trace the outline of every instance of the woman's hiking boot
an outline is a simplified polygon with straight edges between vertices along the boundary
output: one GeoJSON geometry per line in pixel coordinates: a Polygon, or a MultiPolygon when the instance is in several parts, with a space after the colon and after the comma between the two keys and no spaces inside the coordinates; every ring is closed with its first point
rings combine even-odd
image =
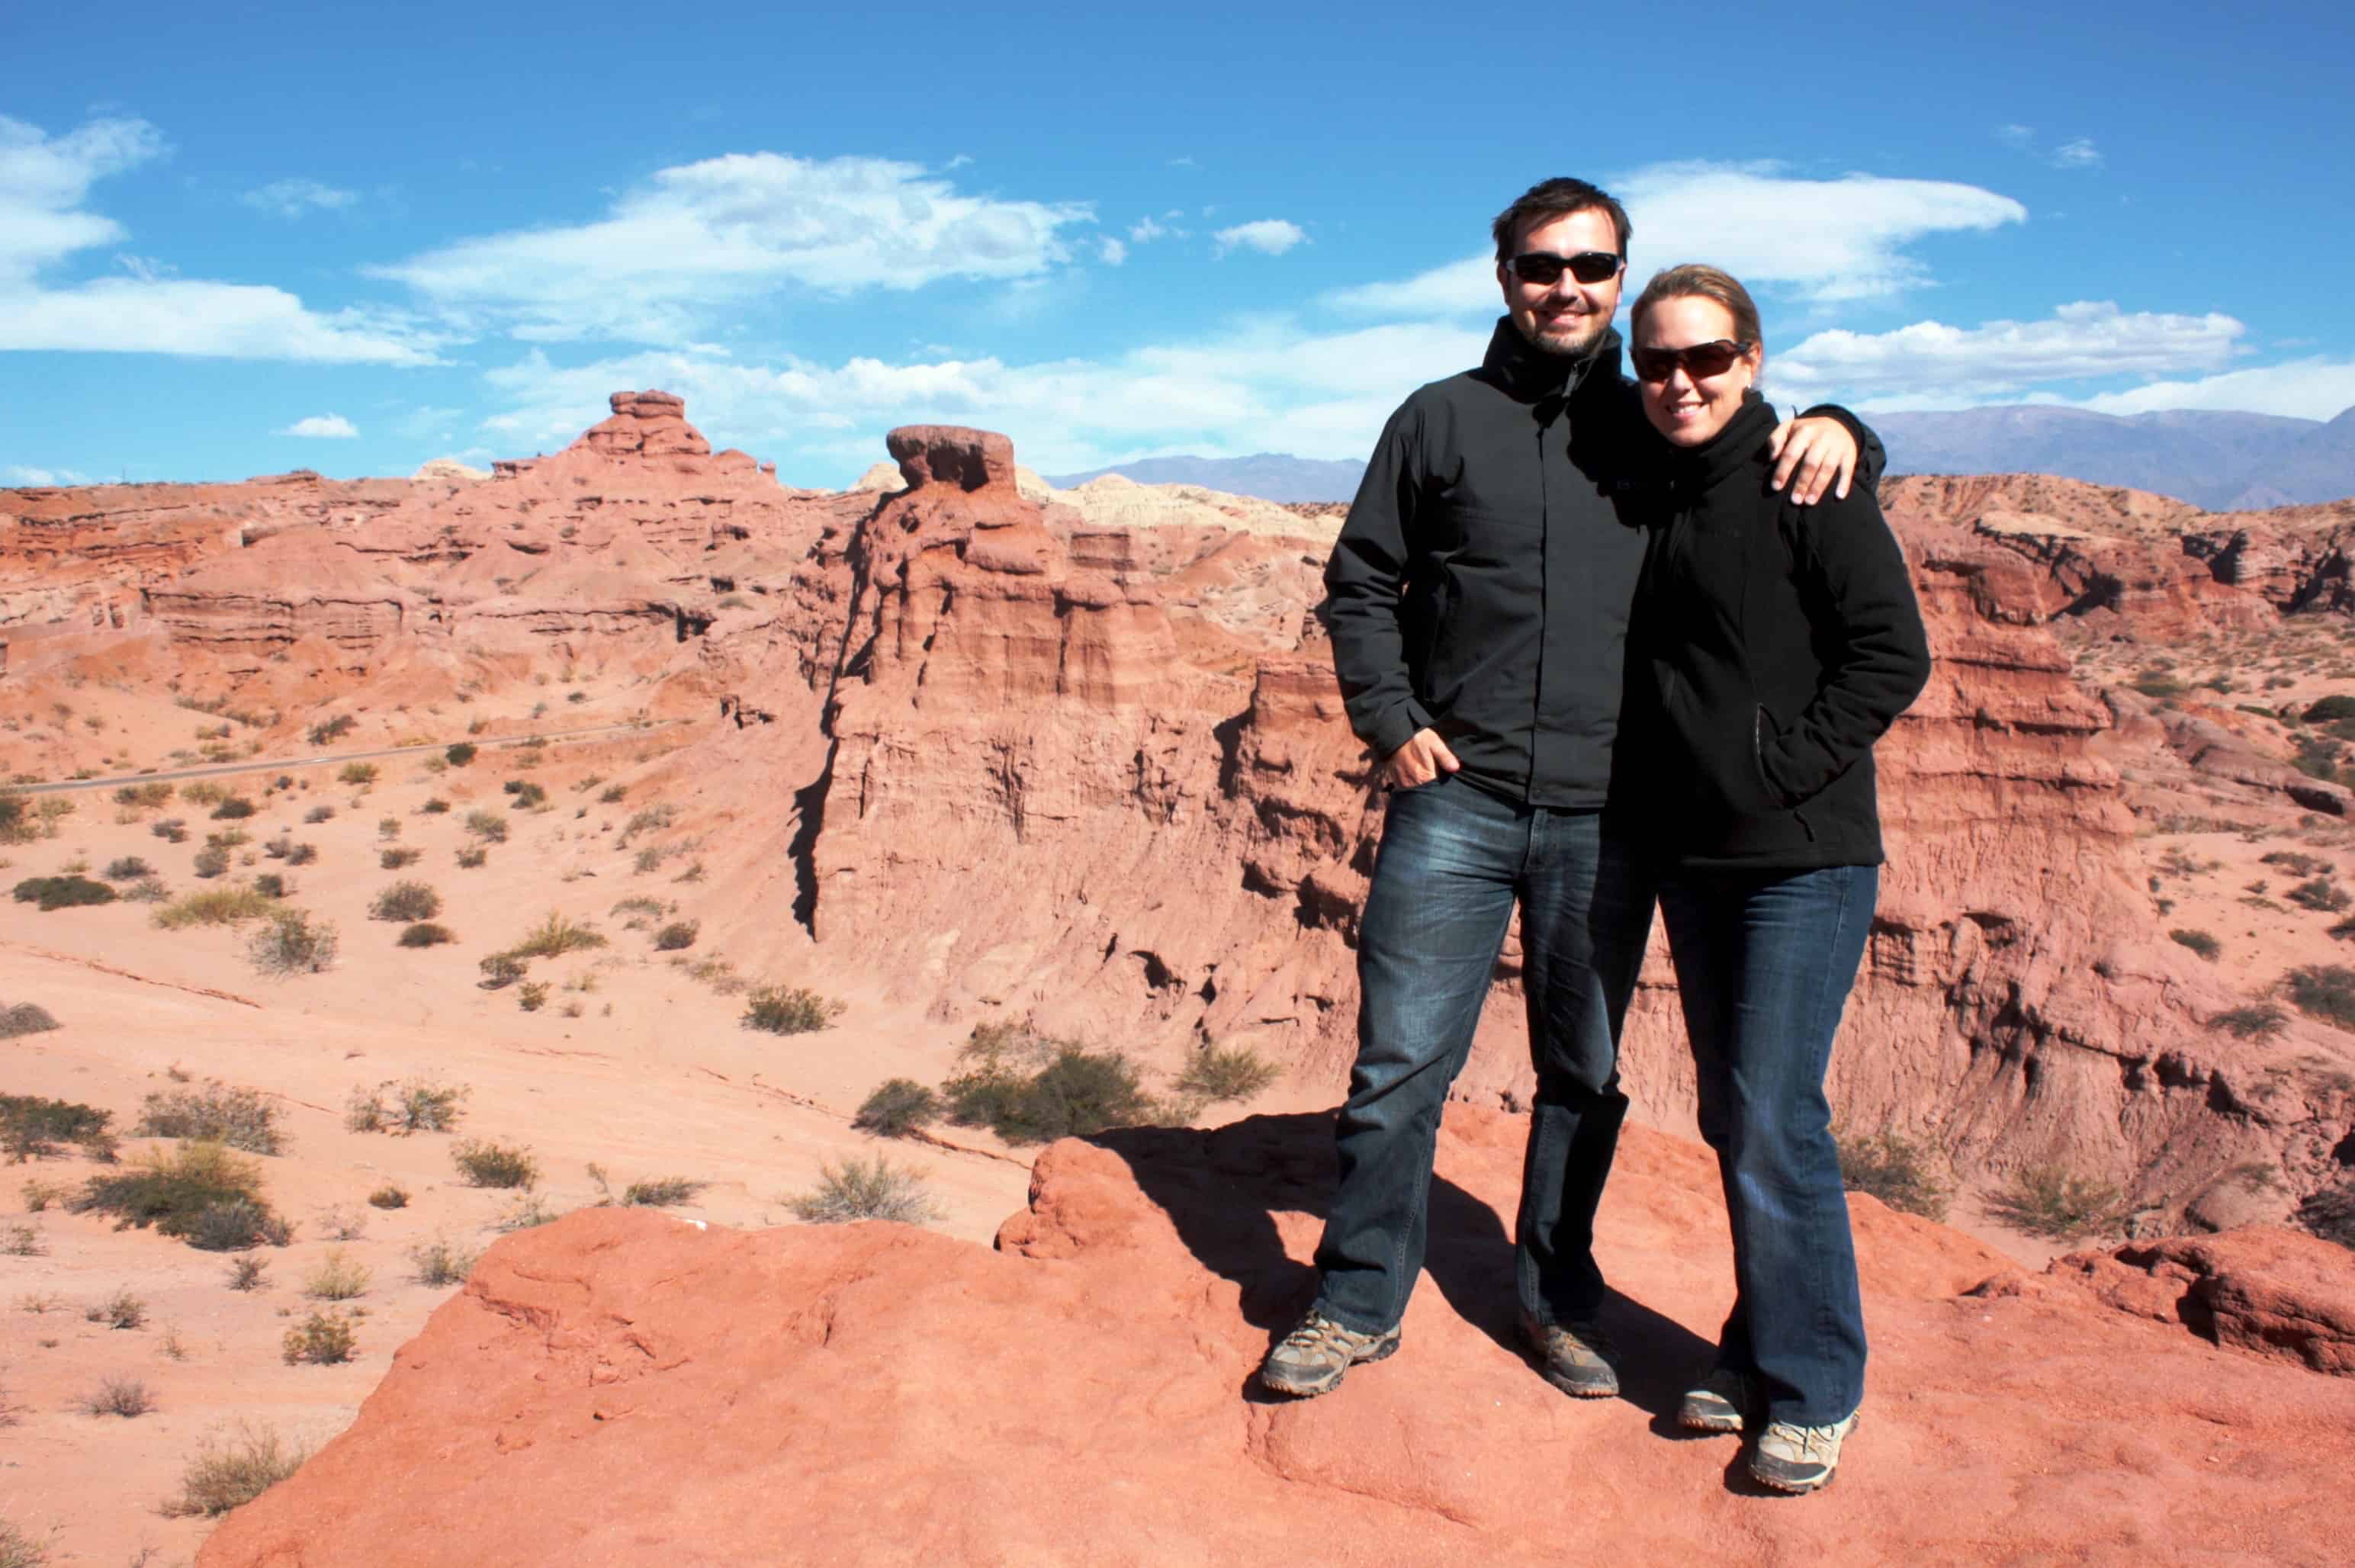
{"type": "Polygon", "coordinates": [[[1713,1369],[1702,1381],[1684,1393],[1676,1418],[1683,1429],[1698,1432],[1738,1434],[1745,1430],[1746,1423],[1764,1407],[1756,1380],[1736,1370],[1721,1367],[1713,1369]]]}
{"type": "Polygon", "coordinates": [[[1778,1491],[1794,1495],[1808,1493],[1828,1485],[1834,1477],[1845,1438],[1854,1431],[1860,1413],[1852,1412],[1847,1418],[1826,1426],[1807,1426],[1776,1420],[1767,1425],[1750,1461],[1751,1473],[1761,1484],[1778,1491]]]}

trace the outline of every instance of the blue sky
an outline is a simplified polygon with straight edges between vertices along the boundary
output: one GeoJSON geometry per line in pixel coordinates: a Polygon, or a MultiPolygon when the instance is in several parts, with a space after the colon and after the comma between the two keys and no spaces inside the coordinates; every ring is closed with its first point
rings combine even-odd
{"type": "Polygon", "coordinates": [[[1409,389],[1476,361],[1497,308],[1486,225],[1526,185],[1557,173],[1600,180],[1635,219],[1631,284],[1682,260],[1727,265],[1762,297],[1774,391],[1887,410],[2055,400],[2115,412],[2204,406],[2326,418],[2355,406],[2353,23],[2340,5],[2041,5],[1908,13],[1888,5],[1785,5],[1662,22],[1658,8],[1198,5],[1188,8],[893,6],[868,23],[840,6],[160,6],[11,8],[0,126],[0,485],[101,478],[231,479],[307,465],[336,475],[408,473],[427,457],[524,455],[565,445],[622,387],[676,390],[709,437],[775,461],[787,483],[839,486],[879,458],[891,425],[942,420],[1007,431],[1024,464],[1055,473],[1170,452],[1359,456],[1409,389]]]}

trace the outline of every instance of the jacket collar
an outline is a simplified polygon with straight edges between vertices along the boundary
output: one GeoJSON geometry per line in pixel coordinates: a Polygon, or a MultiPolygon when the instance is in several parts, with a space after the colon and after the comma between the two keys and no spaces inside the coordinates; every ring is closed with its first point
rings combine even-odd
{"type": "Polygon", "coordinates": [[[1745,394],[1743,405],[1715,437],[1698,448],[1678,448],[1662,440],[1661,444],[1668,448],[1668,462],[1671,475],[1680,486],[1708,490],[1736,470],[1760,460],[1765,440],[1778,422],[1774,408],[1762,395],[1753,390],[1745,394]]]}
{"type": "Polygon", "coordinates": [[[1530,345],[1513,325],[1509,316],[1498,317],[1482,367],[1518,400],[1529,402],[1572,394],[1586,384],[1615,385],[1620,378],[1622,337],[1615,327],[1608,327],[1591,354],[1576,358],[1543,353],[1530,345]]]}

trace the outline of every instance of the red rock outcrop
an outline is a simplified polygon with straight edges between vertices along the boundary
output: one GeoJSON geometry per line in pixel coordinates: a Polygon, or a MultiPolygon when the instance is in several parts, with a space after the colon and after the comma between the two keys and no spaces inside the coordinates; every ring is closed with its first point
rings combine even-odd
{"type": "MultiPolygon", "coordinates": [[[[2341,1381],[2112,1307],[2071,1268],[2024,1279],[1976,1242],[1854,1199],[1873,1350],[1863,1421],[1828,1498],[1802,1506],[1756,1495],[1730,1442],[1666,1435],[1677,1393],[1703,1366],[1732,1281],[1713,1163],[1701,1147],[1631,1130],[1602,1219],[1603,1261],[1619,1293],[1606,1310],[1629,1367],[1624,1399],[1572,1403],[1540,1381],[1515,1346],[1509,1228],[1525,1122],[1458,1106],[1441,1135],[1429,1272],[1407,1313],[1403,1349],[1317,1401],[1270,1403],[1252,1391],[1252,1367],[1301,1303],[1332,1159],[1325,1117],[1258,1117],[1213,1132],[1145,1130],[1052,1146],[1036,1162],[1029,1202],[986,1249],[892,1224],[709,1232],[640,1210],[593,1210],[504,1238],[407,1347],[350,1427],[290,1478],[228,1517],[199,1554],[199,1568],[510,1563],[1336,1563],[1752,1560],[1845,1563],[2188,1560],[2323,1564],[2343,1557],[2339,1479],[2355,1455],[2341,1381]]],[[[2341,1253],[2334,1285],[2342,1301],[2355,1271],[2341,1253]]]]}
{"type": "Polygon", "coordinates": [[[2254,1226],[2212,1236],[2183,1237],[2069,1256],[2054,1264],[2055,1272],[2079,1275],[2105,1303],[2158,1322],[2183,1325],[2217,1343],[2341,1377],[2355,1377],[2355,1253],[2314,1236],[2271,1226],[2254,1226]]]}

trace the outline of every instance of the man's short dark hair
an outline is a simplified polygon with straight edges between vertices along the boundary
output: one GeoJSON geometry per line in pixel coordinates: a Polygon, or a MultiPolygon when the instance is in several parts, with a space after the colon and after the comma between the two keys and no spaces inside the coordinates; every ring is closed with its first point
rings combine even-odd
{"type": "Polygon", "coordinates": [[[1625,261],[1633,229],[1625,209],[1617,200],[1587,181],[1556,176],[1532,187],[1495,219],[1492,228],[1499,264],[1511,259],[1523,230],[1531,221],[1547,222],[1581,211],[1600,210],[1611,219],[1617,239],[1617,253],[1625,261]]]}

